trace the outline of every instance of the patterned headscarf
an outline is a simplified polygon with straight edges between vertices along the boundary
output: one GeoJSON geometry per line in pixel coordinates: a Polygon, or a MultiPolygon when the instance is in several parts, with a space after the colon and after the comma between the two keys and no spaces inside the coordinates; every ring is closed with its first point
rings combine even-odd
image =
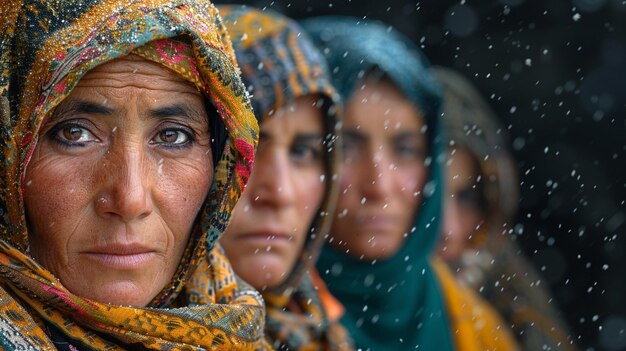
{"type": "Polygon", "coordinates": [[[331,216],[326,214],[334,212],[338,186],[337,172],[339,149],[337,143],[338,129],[339,97],[330,83],[325,61],[310,40],[297,23],[273,11],[261,11],[243,6],[224,6],[219,8],[231,37],[237,59],[242,71],[242,78],[251,94],[256,116],[261,124],[264,118],[270,118],[277,109],[294,101],[297,97],[316,94],[325,100],[323,125],[325,134],[324,141],[325,183],[326,187],[323,200],[310,226],[304,246],[294,267],[280,286],[262,292],[266,302],[267,312],[266,333],[276,348],[294,350],[339,350],[348,349],[349,345],[344,329],[337,323],[330,322],[326,315],[318,294],[311,279],[311,271],[330,227],[331,216]]]}
{"type": "Polygon", "coordinates": [[[322,17],[304,21],[303,24],[327,59],[329,67],[333,73],[333,82],[344,99],[348,100],[359,87],[358,83],[371,72],[384,73],[422,113],[428,128],[428,146],[430,162],[428,183],[422,190],[425,199],[421,203],[409,235],[401,249],[389,259],[371,261],[355,258],[328,245],[323,249],[317,266],[330,291],[345,305],[346,312],[341,321],[348,329],[358,348],[377,350],[423,349],[428,350],[452,350],[452,336],[447,318],[443,297],[436,277],[428,261],[438,238],[441,209],[442,150],[437,119],[440,98],[438,90],[428,71],[429,64],[419,50],[407,39],[384,24],[355,18],[335,17],[322,17]]]}
{"type": "Polygon", "coordinates": [[[497,119],[478,91],[464,78],[459,74],[449,69],[435,66],[432,71],[435,78],[442,87],[444,103],[442,107],[443,112],[442,117],[447,143],[450,147],[459,146],[468,149],[476,158],[479,162],[484,181],[486,182],[485,191],[488,212],[498,216],[500,221],[509,221],[514,218],[517,210],[518,189],[517,176],[514,161],[508,149],[509,140],[507,131],[499,124],[497,119]]]}
{"type": "Polygon", "coordinates": [[[138,347],[151,349],[190,350],[210,349],[227,350],[252,350],[265,348],[263,336],[264,312],[262,300],[258,294],[236,278],[229,263],[216,243],[249,176],[256,144],[258,128],[244,87],[240,79],[229,39],[216,10],[208,1],[166,0],[51,1],[23,0],[0,3],[1,32],[0,56],[0,346],[4,349],[55,349],[48,333],[56,333],[64,340],[80,349],[117,350],[138,347]],[[23,200],[24,173],[46,119],[88,71],[101,64],[131,53],[164,65],[195,85],[219,114],[209,125],[223,125],[224,147],[215,169],[214,180],[194,227],[178,268],[172,279],[146,308],[125,307],[101,303],[72,294],[48,271],[28,256],[28,233],[23,200]],[[55,332],[45,332],[50,325],[55,332]]]}
{"type": "Polygon", "coordinates": [[[475,87],[459,73],[447,68],[434,67],[433,75],[442,88],[444,100],[442,119],[447,142],[450,148],[461,147],[469,151],[475,159],[480,169],[483,194],[486,201],[485,222],[478,234],[473,236],[468,247],[456,262],[449,262],[461,282],[479,292],[498,310],[512,328],[516,337],[526,350],[549,349],[571,349],[572,342],[562,319],[555,307],[547,290],[538,283],[540,276],[523,255],[517,244],[510,239],[512,222],[516,215],[519,187],[516,166],[508,147],[509,143],[507,131],[500,126],[498,119],[475,87]]]}

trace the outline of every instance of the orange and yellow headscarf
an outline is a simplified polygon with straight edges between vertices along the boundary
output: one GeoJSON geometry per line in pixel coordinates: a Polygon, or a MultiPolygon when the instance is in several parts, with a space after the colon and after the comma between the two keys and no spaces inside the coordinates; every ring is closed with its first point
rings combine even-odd
{"type": "Polygon", "coordinates": [[[0,4],[1,31],[0,40],[0,349],[54,349],[47,326],[52,326],[69,343],[82,349],[121,350],[138,346],[148,349],[189,350],[258,350],[266,347],[263,337],[265,312],[260,295],[239,280],[216,243],[228,223],[229,217],[249,176],[257,140],[258,127],[247,94],[241,81],[228,36],[217,11],[209,1],[173,0],[96,0],[70,1],[23,0],[0,4]],[[196,85],[217,111],[227,139],[215,169],[214,180],[177,271],[171,281],[146,308],[125,307],[100,303],[72,294],[49,272],[28,256],[28,231],[22,197],[23,175],[46,118],[88,71],[103,63],[131,53],[164,65],[196,85]]]}
{"type": "Polygon", "coordinates": [[[296,262],[279,286],[262,291],[266,304],[267,314],[265,330],[267,338],[276,349],[301,350],[353,350],[352,343],[344,328],[328,314],[319,292],[325,288],[320,286],[321,280],[314,282],[316,275],[314,265],[330,228],[332,218],[328,214],[334,211],[338,192],[339,142],[339,120],[341,113],[340,98],[331,83],[325,60],[304,31],[295,21],[271,10],[261,10],[244,6],[220,6],[219,10],[232,39],[237,59],[242,71],[242,77],[252,95],[252,103],[255,108],[255,114],[260,123],[271,118],[274,111],[291,103],[299,97],[317,94],[324,102],[322,125],[324,129],[323,151],[325,191],[322,201],[310,223],[307,237],[296,262]]]}

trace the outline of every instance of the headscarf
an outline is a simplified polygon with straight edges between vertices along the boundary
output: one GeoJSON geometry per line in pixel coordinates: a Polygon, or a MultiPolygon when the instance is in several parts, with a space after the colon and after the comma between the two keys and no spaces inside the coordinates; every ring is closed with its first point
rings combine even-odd
{"type": "Polygon", "coordinates": [[[261,296],[236,278],[228,261],[215,243],[225,228],[232,210],[249,176],[258,130],[244,86],[241,82],[229,39],[216,10],[208,1],[164,0],[55,1],[23,0],[0,4],[2,23],[0,48],[0,346],[4,349],[56,349],[50,339],[50,332],[80,349],[117,350],[132,348],[181,350],[251,350],[263,348],[264,311],[261,296]],[[23,200],[24,173],[46,119],[88,71],[101,64],[131,53],[164,65],[195,85],[220,116],[211,120],[227,135],[208,195],[197,219],[179,266],[171,281],[145,308],[110,305],[73,295],[52,274],[28,256],[28,233],[23,200]]]}
{"type": "Polygon", "coordinates": [[[338,95],[330,83],[325,60],[296,22],[270,10],[261,11],[243,6],[220,6],[220,11],[231,37],[237,59],[242,71],[242,78],[252,96],[252,102],[259,123],[272,117],[274,111],[293,102],[299,97],[309,95],[319,95],[324,101],[323,109],[324,149],[324,175],[325,189],[323,199],[310,225],[303,248],[293,268],[279,286],[262,291],[267,310],[266,333],[276,349],[303,350],[349,350],[349,343],[344,328],[335,321],[329,320],[312,280],[311,271],[330,227],[331,218],[328,214],[334,211],[338,186],[337,172],[338,166],[338,115],[341,108],[338,95]]]}
{"type": "Polygon", "coordinates": [[[446,315],[444,303],[436,277],[429,263],[429,259],[438,238],[441,208],[442,153],[437,118],[440,97],[437,88],[429,74],[427,61],[418,49],[392,28],[379,23],[355,18],[333,17],[322,17],[304,21],[303,25],[327,58],[329,67],[333,73],[333,82],[344,99],[348,100],[358,87],[358,83],[370,72],[380,72],[387,76],[422,113],[428,126],[429,178],[423,190],[423,201],[419,205],[412,228],[406,228],[410,232],[402,248],[389,259],[370,261],[357,259],[328,245],[323,248],[317,267],[329,289],[345,306],[346,312],[341,321],[347,328],[354,339],[357,347],[364,350],[407,350],[411,349],[438,350],[452,350],[452,336],[446,315]]]}
{"type": "Polygon", "coordinates": [[[469,151],[476,160],[480,169],[482,186],[486,204],[485,221],[478,234],[472,237],[468,247],[457,261],[450,263],[459,281],[478,292],[491,302],[512,327],[514,334],[526,350],[551,349],[571,349],[572,340],[547,290],[537,282],[541,280],[539,275],[523,255],[520,248],[510,237],[512,225],[517,210],[518,188],[516,165],[508,148],[509,143],[508,134],[476,88],[463,76],[448,68],[434,67],[433,75],[443,89],[443,109],[442,120],[449,148],[461,147],[469,151]]]}

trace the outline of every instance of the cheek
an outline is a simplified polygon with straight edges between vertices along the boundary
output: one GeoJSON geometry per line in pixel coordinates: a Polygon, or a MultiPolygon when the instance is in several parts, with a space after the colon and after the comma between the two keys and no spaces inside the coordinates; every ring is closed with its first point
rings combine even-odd
{"type": "Polygon", "coordinates": [[[159,169],[156,189],[152,193],[154,197],[155,203],[162,217],[175,234],[179,235],[188,234],[195,221],[196,217],[204,202],[208,192],[213,176],[213,169],[210,163],[200,159],[183,162],[167,162],[159,169]]]}
{"type": "Polygon", "coordinates": [[[460,221],[463,226],[464,232],[471,233],[475,232],[480,223],[481,223],[482,219],[479,213],[473,209],[461,209],[460,216],[460,221]]]}
{"type": "Polygon", "coordinates": [[[326,183],[321,181],[320,178],[322,171],[309,174],[296,176],[296,183],[294,185],[298,191],[298,200],[300,210],[304,218],[303,219],[310,219],[304,222],[309,223],[321,204],[322,199],[326,188],[326,183]]]}
{"type": "Polygon", "coordinates": [[[422,197],[421,194],[424,190],[427,178],[427,168],[424,166],[416,166],[404,169],[398,169],[398,179],[401,186],[400,188],[402,195],[406,202],[413,204],[417,204],[422,197]]]}
{"type": "Polygon", "coordinates": [[[355,187],[355,181],[358,181],[358,178],[356,178],[354,173],[350,166],[344,163],[341,168],[340,175],[339,183],[340,191],[338,200],[338,204],[342,206],[348,204],[351,196],[356,196],[355,187]]]}
{"type": "Polygon", "coordinates": [[[33,230],[33,244],[37,244],[38,239],[44,237],[54,237],[53,243],[58,241],[59,237],[56,233],[69,233],[75,226],[74,222],[91,206],[90,184],[94,178],[89,164],[74,157],[41,156],[37,150],[28,166],[24,182],[24,201],[29,224],[33,230]]]}
{"type": "Polygon", "coordinates": [[[340,191],[342,195],[347,194],[352,185],[352,178],[350,172],[342,172],[340,178],[340,191]]]}

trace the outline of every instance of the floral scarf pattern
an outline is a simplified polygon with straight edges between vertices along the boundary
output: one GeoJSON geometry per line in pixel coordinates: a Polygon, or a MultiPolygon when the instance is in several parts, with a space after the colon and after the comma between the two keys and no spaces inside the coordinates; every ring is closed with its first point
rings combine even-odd
{"type": "Polygon", "coordinates": [[[0,47],[0,346],[8,350],[26,348],[54,350],[47,327],[57,329],[65,340],[81,349],[118,350],[133,348],[180,350],[258,350],[267,348],[263,335],[265,313],[260,295],[237,278],[216,241],[225,229],[231,212],[248,179],[253,161],[258,129],[247,94],[241,81],[228,36],[216,9],[207,1],[167,0],[48,1],[38,0],[23,0],[0,6],[0,16],[3,20],[0,47]],[[37,137],[48,116],[89,70],[100,64],[132,53],[164,65],[196,85],[217,111],[228,138],[215,169],[214,180],[173,280],[144,308],[109,305],[73,295],[49,272],[28,256],[28,233],[23,200],[24,173],[37,142],[37,137]]]}
{"type": "Polygon", "coordinates": [[[271,112],[293,101],[298,97],[318,93],[326,102],[326,111],[323,123],[326,136],[324,142],[325,182],[326,186],[324,198],[310,227],[309,234],[296,264],[280,286],[262,292],[267,308],[266,334],[276,349],[301,350],[352,350],[351,342],[344,328],[336,321],[331,320],[327,314],[311,275],[320,250],[330,226],[330,214],[334,210],[338,181],[335,175],[338,165],[338,147],[336,139],[338,134],[339,97],[330,83],[325,61],[300,27],[293,21],[270,10],[261,11],[243,6],[220,6],[220,11],[231,37],[237,58],[242,70],[242,78],[253,96],[252,101],[257,119],[261,122],[264,118],[271,118],[271,112]]]}

